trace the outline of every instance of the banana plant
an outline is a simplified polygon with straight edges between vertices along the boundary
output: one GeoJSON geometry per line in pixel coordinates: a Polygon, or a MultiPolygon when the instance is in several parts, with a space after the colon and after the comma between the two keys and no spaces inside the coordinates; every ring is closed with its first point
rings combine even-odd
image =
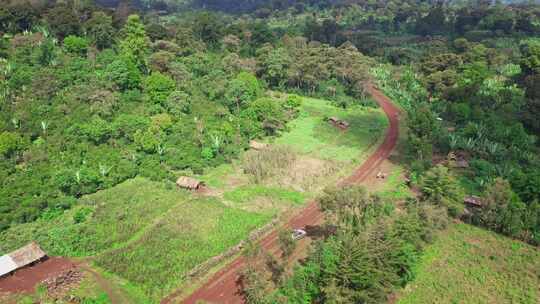
{"type": "Polygon", "coordinates": [[[41,127],[42,131],[45,136],[47,135],[47,131],[49,126],[49,123],[46,121],[41,121],[41,127]]]}
{"type": "Polygon", "coordinates": [[[212,141],[212,148],[216,151],[220,151],[220,150],[222,143],[222,139],[218,136],[220,135],[211,135],[212,141]]]}
{"type": "Polygon", "coordinates": [[[99,164],[99,171],[101,175],[103,178],[107,176],[113,167],[114,166],[108,166],[101,164],[99,164]]]}
{"type": "Polygon", "coordinates": [[[157,155],[163,156],[165,152],[165,148],[160,144],[158,144],[156,151],[159,154],[157,155]]]}
{"type": "Polygon", "coordinates": [[[473,151],[477,145],[477,140],[476,140],[472,138],[468,138],[464,143],[464,148],[470,151],[473,151]]]}
{"type": "Polygon", "coordinates": [[[16,129],[20,128],[20,120],[16,118],[12,118],[11,121],[13,125],[14,128],[16,129]]]}
{"type": "Polygon", "coordinates": [[[460,147],[461,139],[458,135],[452,134],[450,134],[449,137],[449,146],[451,150],[455,150],[459,148],[460,147]]]}
{"type": "Polygon", "coordinates": [[[75,174],[76,181],[79,185],[81,182],[81,171],[80,169],[76,171],[75,174]]]}
{"type": "Polygon", "coordinates": [[[503,163],[505,164],[499,164],[495,165],[495,169],[497,173],[498,176],[507,177],[511,175],[515,170],[513,166],[508,163],[503,163]]]}
{"type": "Polygon", "coordinates": [[[501,146],[500,144],[495,142],[491,142],[487,140],[485,142],[486,149],[487,147],[487,152],[492,155],[497,155],[501,150],[501,146]]]}

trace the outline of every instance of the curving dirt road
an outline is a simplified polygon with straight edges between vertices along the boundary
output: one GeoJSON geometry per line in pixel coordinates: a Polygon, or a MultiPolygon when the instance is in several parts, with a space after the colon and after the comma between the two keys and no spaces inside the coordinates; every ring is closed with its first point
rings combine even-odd
{"type": "MultiPolygon", "coordinates": [[[[210,303],[230,304],[237,303],[244,303],[239,282],[239,273],[243,268],[245,261],[243,257],[238,257],[233,261],[215,274],[201,287],[182,302],[186,304],[194,304],[201,300],[210,303]]],[[[359,183],[363,181],[374,172],[383,161],[388,158],[396,145],[399,134],[399,111],[385,95],[374,87],[369,87],[368,90],[383,110],[388,118],[390,124],[387,133],[383,142],[378,148],[361,166],[356,169],[352,175],[339,183],[341,185],[359,183]]],[[[299,214],[291,218],[286,226],[290,228],[299,228],[316,224],[324,217],[318,208],[317,202],[313,201],[306,206],[299,214]]],[[[278,240],[278,232],[275,230],[262,239],[260,243],[263,248],[268,251],[275,251],[279,249],[278,240]]],[[[180,291],[170,295],[161,301],[162,304],[172,303],[179,295],[180,291]]]]}

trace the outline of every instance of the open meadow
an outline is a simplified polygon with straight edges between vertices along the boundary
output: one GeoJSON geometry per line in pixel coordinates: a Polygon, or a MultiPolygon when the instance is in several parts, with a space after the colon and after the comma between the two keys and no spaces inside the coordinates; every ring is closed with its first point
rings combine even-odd
{"type": "Polygon", "coordinates": [[[436,242],[427,247],[416,270],[416,277],[404,290],[400,291],[397,304],[427,303],[521,303],[535,304],[540,302],[540,251],[536,248],[519,241],[508,238],[470,225],[460,223],[451,225],[447,230],[440,233],[436,242]]]}

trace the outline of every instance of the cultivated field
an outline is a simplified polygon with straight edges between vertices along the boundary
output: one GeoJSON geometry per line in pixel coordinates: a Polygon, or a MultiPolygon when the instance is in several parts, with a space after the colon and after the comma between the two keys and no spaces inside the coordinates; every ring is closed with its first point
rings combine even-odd
{"type": "Polygon", "coordinates": [[[418,276],[400,293],[398,304],[423,303],[524,303],[536,304],[540,302],[540,252],[537,248],[527,245],[479,228],[464,224],[455,224],[446,231],[441,233],[435,243],[428,247],[421,259],[420,265],[416,271],[418,276]]]}
{"type": "Polygon", "coordinates": [[[191,269],[212,257],[218,255],[247,237],[251,231],[267,223],[284,212],[302,205],[318,191],[344,175],[370,151],[384,134],[387,124],[382,110],[358,106],[347,110],[336,108],[326,101],[306,98],[301,109],[300,117],[289,124],[289,131],[276,138],[267,140],[270,146],[269,151],[250,151],[231,164],[222,165],[196,177],[206,182],[208,190],[202,193],[192,193],[177,189],[172,182],[156,182],[138,177],[106,190],[81,198],[77,206],[68,211],[40,219],[36,222],[14,226],[1,234],[0,253],[5,253],[35,239],[51,255],[79,257],[90,262],[102,280],[109,281],[125,298],[137,298],[142,303],[146,301],[155,302],[183,282],[191,269]],[[344,132],[324,121],[331,115],[350,122],[350,128],[344,132]]]}

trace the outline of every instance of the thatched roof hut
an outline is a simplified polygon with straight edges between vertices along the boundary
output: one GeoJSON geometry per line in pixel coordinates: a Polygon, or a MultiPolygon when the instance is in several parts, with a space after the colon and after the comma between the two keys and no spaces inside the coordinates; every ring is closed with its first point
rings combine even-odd
{"type": "Polygon", "coordinates": [[[349,123],[343,120],[341,120],[336,117],[329,117],[328,120],[328,122],[341,129],[346,129],[349,127],[349,123]]]}
{"type": "Polygon", "coordinates": [[[481,207],[483,206],[481,198],[477,196],[469,196],[464,198],[464,203],[467,205],[474,207],[481,207]]]}
{"type": "Polygon", "coordinates": [[[176,183],[178,187],[190,190],[196,190],[200,188],[204,185],[204,183],[196,179],[190,177],[184,176],[182,176],[177,179],[176,183]]]}
{"type": "Polygon", "coordinates": [[[6,255],[0,257],[0,277],[11,273],[19,269],[31,264],[42,260],[47,257],[47,254],[41,249],[37,243],[33,242],[6,255]]]}
{"type": "Polygon", "coordinates": [[[338,122],[338,126],[343,129],[345,129],[349,127],[350,126],[348,122],[342,120],[338,122]]]}
{"type": "Polygon", "coordinates": [[[268,146],[269,145],[265,143],[261,143],[253,140],[249,142],[249,147],[254,150],[263,150],[267,148],[268,146]]]}

